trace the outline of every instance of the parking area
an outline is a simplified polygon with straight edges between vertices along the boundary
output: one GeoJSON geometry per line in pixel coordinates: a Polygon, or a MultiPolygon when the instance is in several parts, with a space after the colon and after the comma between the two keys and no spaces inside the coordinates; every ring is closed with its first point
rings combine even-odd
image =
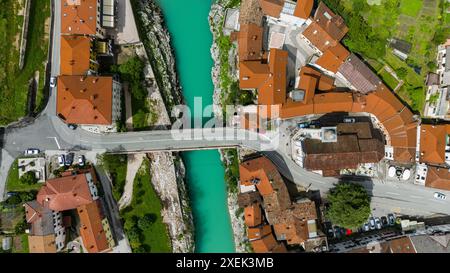
{"type": "Polygon", "coordinates": [[[330,222],[324,222],[324,230],[329,240],[337,242],[351,237],[352,238],[374,236],[379,236],[379,234],[384,233],[395,232],[399,224],[397,218],[394,213],[390,213],[386,215],[372,216],[363,225],[358,228],[352,229],[348,229],[334,225],[330,222]]]}
{"type": "Polygon", "coordinates": [[[88,165],[96,164],[96,153],[92,152],[80,151],[67,151],[54,150],[50,151],[45,151],[46,157],[48,178],[54,178],[59,172],[64,171],[75,168],[82,168],[88,165]]]}

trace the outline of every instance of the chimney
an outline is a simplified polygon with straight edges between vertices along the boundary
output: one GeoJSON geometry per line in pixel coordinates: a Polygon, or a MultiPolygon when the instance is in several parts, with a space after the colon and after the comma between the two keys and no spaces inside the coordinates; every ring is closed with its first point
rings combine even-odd
{"type": "Polygon", "coordinates": [[[95,83],[99,82],[98,81],[98,78],[94,78],[92,82],[95,83]]]}
{"type": "Polygon", "coordinates": [[[80,88],[80,93],[84,93],[88,90],[85,88],[81,89],[80,88]]]}

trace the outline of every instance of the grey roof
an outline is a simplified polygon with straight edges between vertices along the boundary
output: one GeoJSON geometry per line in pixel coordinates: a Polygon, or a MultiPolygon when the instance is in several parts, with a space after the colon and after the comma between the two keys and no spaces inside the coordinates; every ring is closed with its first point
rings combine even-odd
{"type": "Polygon", "coordinates": [[[30,217],[27,216],[27,220],[31,225],[30,231],[30,235],[39,236],[44,236],[54,234],[53,212],[47,208],[42,207],[36,200],[26,203],[33,210],[39,212],[35,214],[32,211],[30,217]]]}
{"type": "Polygon", "coordinates": [[[398,39],[392,39],[390,43],[390,46],[395,49],[396,49],[401,52],[405,54],[409,54],[411,50],[411,44],[406,41],[398,39]]]}
{"type": "Polygon", "coordinates": [[[429,86],[435,85],[439,85],[439,75],[435,73],[431,72],[429,72],[426,79],[426,85],[429,86]]]}
{"type": "Polygon", "coordinates": [[[373,91],[375,91],[382,82],[370,68],[361,60],[354,54],[352,53],[347,59],[341,66],[338,71],[355,87],[357,91],[364,93],[364,94],[373,91]]]}
{"type": "Polygon", "coordinates": [[[443,235],[435,236],[425,235],[411,236],[410,238],[413,243],[415,248],[416,248],[417,253],[450,253],[449,243],[450,239],[450,234],[446,234],[448,235],[443,235]]]}

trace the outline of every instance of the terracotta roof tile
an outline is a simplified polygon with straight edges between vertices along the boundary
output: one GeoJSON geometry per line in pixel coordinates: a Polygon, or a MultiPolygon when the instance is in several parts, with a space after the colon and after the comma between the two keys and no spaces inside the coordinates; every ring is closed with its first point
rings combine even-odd
{"type": "Polygon", "coordinates": [[[275,238],[272,233],[268,235],[262,238],[263,239],[255,240],[250,242],[255,253],[266,253],[270,252],[277,246],[277,242],[275,239],[275,238]]]}
{"type": "Polygon", "coordinates": [[[350,54],[350,52],[343,46],[339,43],[337,45],[326,50],[323,54],[316,62],[316,64],[327,70],[332,72],[335,73],[337,72],[339,68],[344,62],[350,54]]]}
{"type": "Polygon", "coordinates": [[[252,227],[260,225],[262,221],[262,216],[261,209],[259,205],[260,204],[253,204],[244,208],[244,213],[245,223],[248,227],[252,227]]]}
{"type": "Polygon", "coordinates": [[[247,232],[248,238],[250,241],[260,239],[272,233],[272,230],[270,225],[265,225],[261,226],[252,228],[251,227],[247,228],[247,232]]]}
{"type": "Polygon", "coordinates": [[[96,30],[97,26],[97,0],[61,0],[61,33],[66,34],[71,34],[94,35],[98,32],[96,30]]]}
{"type": "Polygon", "coordinates": [[[239,61],[256,60],[261,60],[263,56],[262,44],[263,34],[263,28],[255,24],[244,24],[246,25],[241,25],[240,30],[238,35],[238,39],[239,61]]]}
{"type": "Polygon", "coordinates": [[[77,210],[80,220],[80,234],[82,238],[83,243],[85,247],[89,253],[95,253],[102,252],[110,248],[109,247],[105,232],[103,229],[101,212],[99,206],[100,205],[98,201],[95,201],[88,204],[78,207],[77,210]]]}
{"type": "Polygon", "coordinates": [[[314,2],[314,0],[298,0],[294,12],[294,16],[296,16],[300,18],[305,19],[309,18],[311,14],[314,2]]]}
{"type": "Polygon", "coordinates": [[[338,67],[338,71],[360,92],[364,93],[368,93],[377,90],[382,83],[376,74],[354,54],[352,53],[343,64],[338,67]]]}
{"type": "Polygon", "coordinates": [[[82,76],[58,76],[57,109],[58,116],[62,118],[66,123],[83,124],[87,124],[108,125],[112,124],[112,111],[113,81],[112,77],[82,76]]]}
{"type": "Polygon", "coordinates": [[[85,174],[81,174],[77,175],[57,178],[48,180],[39,191],[37,197],[37,202],[46,208],[56,211],[64,211],[74,209],[81,205],[90,204],[93,200],[85,174]]]}
{"type": "Polygon", "coordinates": [[[29,252],[32,253],[56,253],[56,249],[55,238],[54,234],[50,234],[52,235],[40,236],[34,236],[30,235],[28,236],[29,252]]]}
{"type": "Polygon", "coordinates": [[[419,161],[423,163],[440,164],[445,164],[445,154],[447,134],[446,129],[446,125],[438,125],[422,124],[420,131],[420,150],[419,161]]]}
{"type": "Polygon", "coordinates": [[[82,36],[61,36],[60,65],[61,69],[60,70],[61,75],[84,75],[90,68],[90,56],[91,42],[90,38],[82,36]]]}
{"type": "Polygon", "coordinates": [[[284,4],[285,0],[259,0],[260,5],[264,14],[272,17],[279,18],[284,4]]]}
{"type": "Polygon", "coordinates": [[[432,166],[428,166],[427,176],[426,177],[425,186],[428,187],[445,190],[450,191],[450,169],[432,166]]]}
{"type": "Polygon", "coordinates": [[[321,1],[315,13],[313,24],[312,22],[302,34],[315,46],[322,52],[326,51],[328,48],[336,46],[339,42],[346,34],[348,32],[348,28],[345,24],[343,19],[338,15],[334,13],[321,1]]]}

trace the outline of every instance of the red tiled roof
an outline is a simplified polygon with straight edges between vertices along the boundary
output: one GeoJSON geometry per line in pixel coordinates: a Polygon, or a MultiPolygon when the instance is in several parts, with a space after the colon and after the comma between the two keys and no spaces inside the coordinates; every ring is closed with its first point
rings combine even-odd
{"type": "Polygon", "coordinates": [[[314,20],[305,30],[303,34],[308,40],[322,52],[326,51],[328,48],[336,46],[339,42],[346,34],[348,32],[348,28],[345,24],[343,18],[335,14],[321,1],[315,13],[314,20]]]}
{"type": "Polygon", "coordinates": [[[445,190],[450,191],[450,169],[432,166],[428,166],[427,176],[426,177],[425,186],[428,187],[445,190]]]}
{"type": "Polygon", "coordinates": [[[245,223],[248,227],[252,227],[260,225],[262,221],[262,215],[260,205],[255,203],[251,205],[244,208],[244,213],[245,223]]]}
{"type": "Polygon", "coordinates": [[[93,201],[85,174],[80,174],[78,175],[56,178],[47,181],[39,191],[36,200],[44,207],[56,211],[64,211],[74,209],[82,205],[86,205],[93,201]]]}
{"type": "Polygon", "coordinates": [[[440,164],[444,164],[445,160],[446,138],[447,138],[446,125],[438,125],[422,124],[420,131],[420,148],[419,161],[423,163],[440,164]]]}
{"type": "Polygon", "coordinates": [[[57,109],[57,113],[66,123],[83,124],[109,125],[112,124],[112,113],[113,81],[112,77],[82,76],[58,76],[57,109]]]}
{"type": "Polygon", "coordinates": [[[294,16],[296,16],[303,19],[306,19],[310,17],[314,2],[314,0],[298,0],[294,12],[294,16]]]}
{"type": "Polygon", "coordinates": [[[343,46],[339,43],[337,45],[326,50],[323,54],[316,62],[316,64],[327,70],[332,71],[330,72],[336,73],[341,65],[342,65],[347,58],[350,54],[350,52],[343,46]]]}
{"type": "Polygon", "coordinates": [[[90,38],[82,36],[70,36],[62,35],[61,38],[60,63],[61,71],[61,75],[84,75],[90,68],[90,56],[91,42],[90,38]]]}
{"type": "Polygon", "coordinates": [[[260,5],[264,14],[272,17],[279,18],[284,4],[285,0],[259,0],[260,5]]]}
{"type": "Polygon", "coordinates": [[[97,31],[96,32],[97,25],[97,7],[98,0],[61,0],[61,33],[66,34],[96,35],[97,31]]]}
{"type": "Polygon", "coordinates": [[[240,30],[238,34],[238,41],[239,49],[238,47],[239,57],[239,61],[257,60],[261,59],[263,55],[262,44],[263,32],[263,28],[255,24],[245,24],[240,26],[240,30]]]}
{"type": "Polygon", "coordinates": [[[104,251],[108,249],[109,247],[108,243],[102,223],[102,218],[98,202],[95,201],[88,204],[78,207],[77,210],[80,220],[80,234],[82,238],[83,243],[85,247],[89,253],[96,253],[104,251]]]}

